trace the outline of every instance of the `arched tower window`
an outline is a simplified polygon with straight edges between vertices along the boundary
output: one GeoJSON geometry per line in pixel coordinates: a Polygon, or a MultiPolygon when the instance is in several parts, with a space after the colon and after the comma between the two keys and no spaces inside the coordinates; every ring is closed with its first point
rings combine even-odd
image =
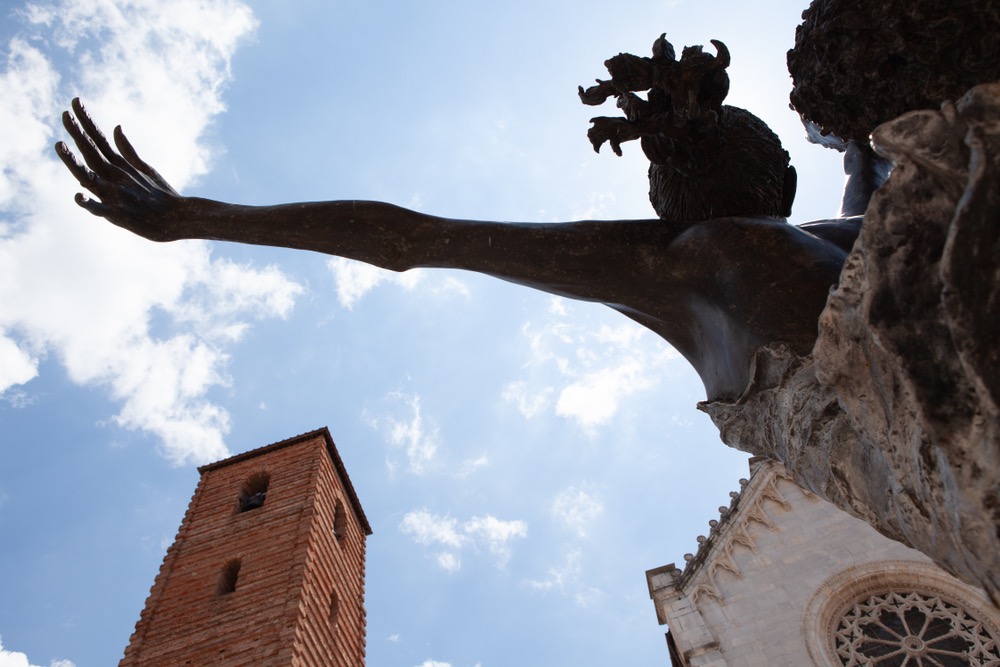
{"type": "Polygon", "coordinates": [[[220,573],[217,590],[217,594],[221,596],[233,593],[236,589],[237,582],[241,566],[241,560],[237,558],[227,562],[220,573]]]}
{"type": "Polygon", "coordinates": [[[269,485],[270,477],[267,472],[259,472],[249,477],[244,483],[240,492],[238,510],[240,512],[244,512],[259,508],[264,505],[269,485]]]}
{"type": "Polygon", "coordinates": [[[346,513],[342,501],[338,499],[335,504],[335,508],[333,532],[338,541],[342,541],[346,535],[347,527],[346,513]]]}

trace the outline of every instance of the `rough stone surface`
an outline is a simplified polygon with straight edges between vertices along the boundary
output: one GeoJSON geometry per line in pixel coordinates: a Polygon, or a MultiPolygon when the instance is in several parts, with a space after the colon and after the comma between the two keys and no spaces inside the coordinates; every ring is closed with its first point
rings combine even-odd
{"type": "Polygon", "coordinates": [[[761,349],[754,359],[751,384],[737,401],[702,403],[731,447],[781,460],[799,484],[874,525],[880,532],[922,551],[950,573],[984,589],[1000,604],[1000,275],[1000,83],[977,86],[955,105],[947,104],[939,111],[914,111],[878,128],[873,136],[877,150],[896,161],[892,176],[871,202],[859,238],[820,319],[820,335],[811,355],[800,356],[780,345],[761,349]]]}

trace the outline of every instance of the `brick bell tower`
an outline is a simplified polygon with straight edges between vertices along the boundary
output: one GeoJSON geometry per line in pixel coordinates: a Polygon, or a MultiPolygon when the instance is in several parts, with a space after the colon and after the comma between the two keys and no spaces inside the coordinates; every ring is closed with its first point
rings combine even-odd
{"type": "Polygon", "coordinates": [[[365,628],[364,587],[366,538],[372,532],[328,430],[324,428],[198,468],[201,478],[173,544],[168,550],[119,667],[225,666],[230,667],[361,667],[365,661],[365,628]]]}

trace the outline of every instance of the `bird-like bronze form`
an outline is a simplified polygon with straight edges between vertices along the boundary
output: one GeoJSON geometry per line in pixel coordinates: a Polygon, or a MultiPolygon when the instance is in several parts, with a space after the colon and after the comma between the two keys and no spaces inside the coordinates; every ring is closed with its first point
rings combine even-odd
{"type": "Polygon", "coordinates": [[[723,42],[712,40],[718,55],[705,54],[701,46],[686,47],[678,61],[672,46],[662,34],[653,45],[651,58],[622,53],[604,62],[612,79],[597,81],[597,86],[579,90],[581,100],[587,105],[599,105],[614,95],[625,117],[594,117],[588,136],[596,151],[607,141],[616,154],[621,155],[621,143],[638,138],[649,163],[650,200],[659,218],[670,221],[693,221],[732,216],[763,216],[786,217],[790,214],[796,186],[796,174],[780,141],[764,122],[744,109],[722,104],[728,93],[730,54],[723,42]],[[636,94],[647,90],[645,99],[636,94]]]}

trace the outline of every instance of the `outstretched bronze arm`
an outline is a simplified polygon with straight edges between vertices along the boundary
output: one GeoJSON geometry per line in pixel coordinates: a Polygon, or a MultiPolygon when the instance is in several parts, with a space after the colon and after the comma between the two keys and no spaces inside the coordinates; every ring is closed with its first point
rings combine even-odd
{"type": "Polygon", "coordinates": [[[704,381],[709,398],[737,397],[747,385],[750,359],[760,345],[781,340],[804,352],[815,342],[817,316],[823,308],[829,286],[835,282],[846,254],[837,246],[774,218],[724,218],[691,223],[644,220],[529,224],[445,219],[378,202],[334,201],[251,207],[179,195],[154,169],[141,160],[119,127],[114,131],[115,151],[77,100],[73,100],[73,114],[64,113],[64,124],[86,164],[79,163],[67,145],[59,141],[55,150],[80,184],[99,200],[77,194],[77,202],[89,211],[150,240],[206,239],[304,249],[355,259],[397,272],[416,267],[467,269],[571,298],[604,303],[661,335],[692,363],[704,381]]]}

